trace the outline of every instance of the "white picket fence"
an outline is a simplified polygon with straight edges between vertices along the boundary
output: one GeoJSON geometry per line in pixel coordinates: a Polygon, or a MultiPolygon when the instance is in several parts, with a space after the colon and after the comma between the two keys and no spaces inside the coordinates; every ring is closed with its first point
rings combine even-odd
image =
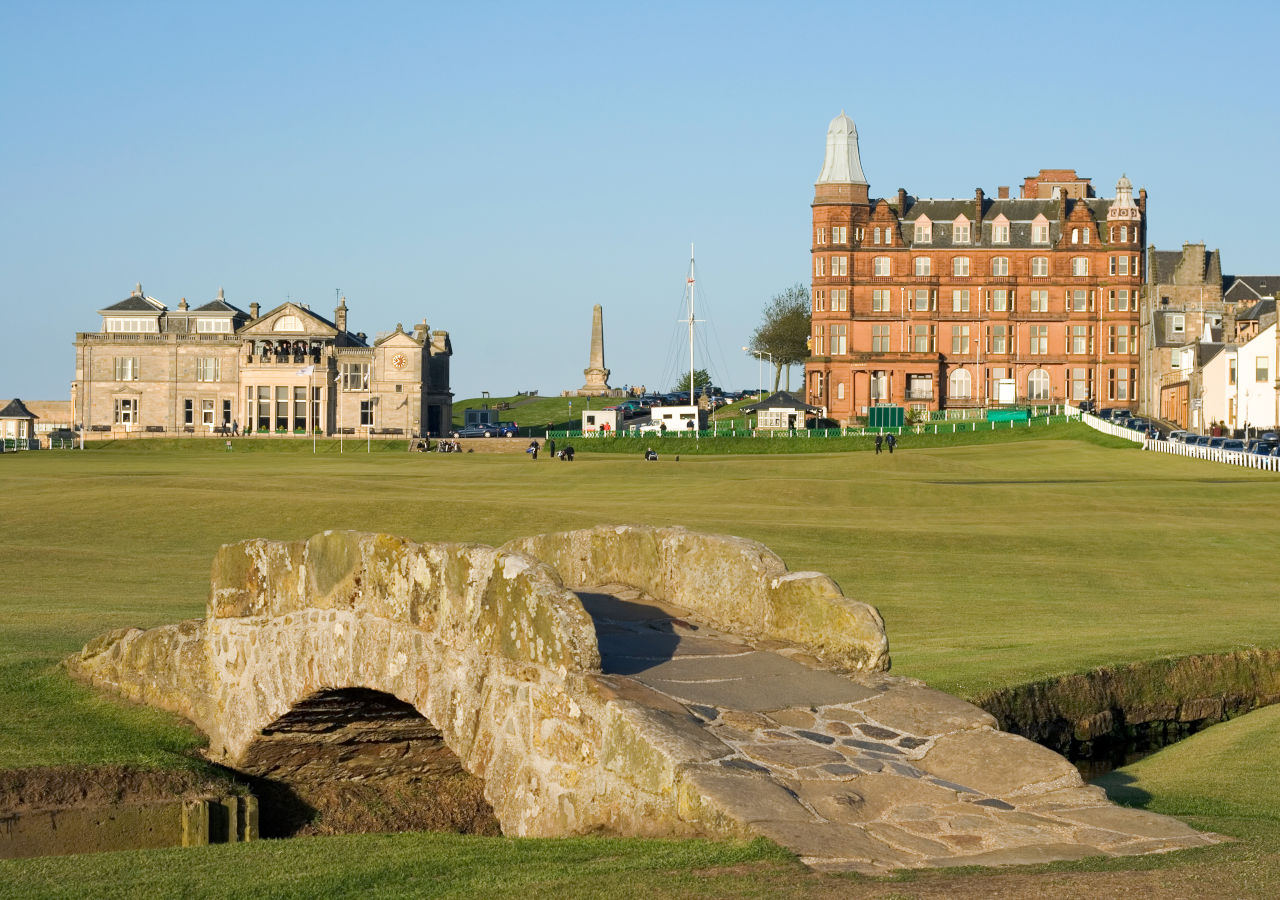
{"type": "Polygon", "coordinates": [[[1147,440],[1145,433],[1137,430],[1125,428],[1088,413],[1079,413],[1081,421],[1098,431],[1143,445],[1147,440]]]}
{"type": "Polygon", "coordinates": [[[1280,457],[1264,456],[1236,451],[1196,446],[1165,440],[1148,440],[1143,443],[1146,450],[1196,458],[1222,463],[1276,472],[1280,470],[1280,457]]]}

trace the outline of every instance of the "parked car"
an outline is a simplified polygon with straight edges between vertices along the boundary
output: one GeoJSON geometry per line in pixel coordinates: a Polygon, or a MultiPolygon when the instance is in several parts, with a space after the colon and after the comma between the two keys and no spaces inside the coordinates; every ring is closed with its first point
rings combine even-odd
{"type": "Polygon", "coordinates": [[[1168,434],[1167,439],[1172,442],[1185,443],[1187,438],[1193,436],[1190,432],[1183,430],[1174,430],[1168,434]]]}
{"type": "Polygon", "coordinates": [[[1218,436],[1214,437],[1209,437],[1206,445],[1211,449],[1221,449],[1226,441],[1230,439],[1223,436],[1218,436]]]}
{"type": "Polygon", "coordinates": [[[1220,449],[1243,453],[1245,449],[1244,441],[1239,439],[1224,439],[1220,449]]]}
{"type": "Polygon", "coordinates": [[[472,424],[455,430],[452,435],[455,437],[472,438],[477,437],[492,437],[497,436],[501,433],[499,424],[472,424]]]}

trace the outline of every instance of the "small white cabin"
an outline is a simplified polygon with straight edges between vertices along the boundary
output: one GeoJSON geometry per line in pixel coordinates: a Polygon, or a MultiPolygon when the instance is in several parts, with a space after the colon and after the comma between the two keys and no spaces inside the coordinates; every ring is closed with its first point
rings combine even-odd
{"type": "Polygon", "coordinates": [[[582,413],[582,431],[584,435],[592,434],[603,435],[610,433],[616,433],[624,414],[619,410],[599,409],[601,410],[587,410],[582,413]]]}
{"type": "Polygon", "coordinates": [[[664,431],[668,433],[686,433],[707,428],[708,412],[696,406],[687,406],[670,406],[654,407],[650,410],[651,424],[644,429],[664,431]]]}

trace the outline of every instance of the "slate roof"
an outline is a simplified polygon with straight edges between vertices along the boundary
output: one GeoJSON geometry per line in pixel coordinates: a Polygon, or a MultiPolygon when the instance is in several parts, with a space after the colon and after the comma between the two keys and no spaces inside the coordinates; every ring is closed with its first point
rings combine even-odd
{"type": "Polygon", "coordinates": [[[757,412],[761,410],[765,410],[785,408],[810,411],[820,411],[820,407],[810,405],[791,394],[784,391],[779,391],[758,402],[741,408],[742,412],[757,412]]]}
{"type": "Polygon", "coordinates": [[[1275,315],[1276,311],[1276,300],[1273,298],[1268,298],[1258,302],[1242,313],[1237,316],[1237,321],[1255,321],[1260,319],[1267,315],[1275,315]]]}
{"type": "Polygon", "coordinates": [[[219,298],[194,309],[190,312],[209,313],[226,313],[248,315],[244,311],[220,298],[219,298]]]}
{"type": "Polygon", "coordinates": [[[1224,276],[1224,299],[1233,302],[1248,302],[1265,297],[1274,297],[1280,289],[1280,276],[1274,275],[1253,276],[1239,275],[1224,276]]]}
{"type": "Polygon", "coordinates": [[[148,300],[144,297],[136,295],[131,296],[115,304],[104,308],[103,312],[109,311],[120,312],[126,311],[133,312],[145,312],[155,314],[163,311],[163,306],[148,300]]]}
{"type": "Polygon", "coordinates": [[[39,418],[27,408],[20,399],[14,398],[8,402],[0,412],[0,418],[7,419],[34,419],[39,418]]]}
{"type": "MultiPolygon", "coordinates": [[[[1148,284],[1169,284],[1182,283],[1175,280],[1175,273],[1183,258],[1183,251],[1167,251],[1153,250],[1148,255],[1148,284]]],[[[1221,277],[1221,260],[1220,251],[1205,249],[1203,270],[1193,275],[1193,280],[1186,283],[1210,283],[1221,277]]],[[[1224,287],[1227,279],[1223,279],[1224,287]]]]}
{"type": "MultiPolygon", "coordinates": [[[[899,214],[903,227],[903,237],[906,246],[957,248],[997,249],[1010,248],[1019,249],[1050,248],[1058,243],[1061,236],[1060,201],[1053,199],[1027,198],[983,198],[982,232],[980,239],[958,244],[952,242],[954,220],[963,214],[973,224],[976,212],[976,198],[962,199],[924,199],[907,197],[905,213],[899,214]],[[1031,223],[1041,214],[1050,224],[1050,244],[1033,244],[1031,240],[1031,223]],[[1010,223],[1009,243],[992,244],[992,222],[1002,214],[1010,223]],[[922,214],[932,222],[932,241],[918,243],[914,242],[914,223],[922,214]]],[[[1104,222],[1113,200],[1104,198],[1068,199],[1068,215],[1078,203],[1085,203],[1098,222],[1104,222]]]]}

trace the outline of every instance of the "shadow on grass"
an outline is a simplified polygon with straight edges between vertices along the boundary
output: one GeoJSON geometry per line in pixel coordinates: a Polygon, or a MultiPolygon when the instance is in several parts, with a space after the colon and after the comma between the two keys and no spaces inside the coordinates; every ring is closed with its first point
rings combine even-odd
{"type": "Polygon", "coordinates": [[[1135,786],[1137,779],[1130,774],[1119,771],[1113,771],[1093,780],[1092,784],[1104,789],[1111,801],[1124,806],[1146,809],[1153,798],[1151,794],[1144,790],[1135,786]]]}

